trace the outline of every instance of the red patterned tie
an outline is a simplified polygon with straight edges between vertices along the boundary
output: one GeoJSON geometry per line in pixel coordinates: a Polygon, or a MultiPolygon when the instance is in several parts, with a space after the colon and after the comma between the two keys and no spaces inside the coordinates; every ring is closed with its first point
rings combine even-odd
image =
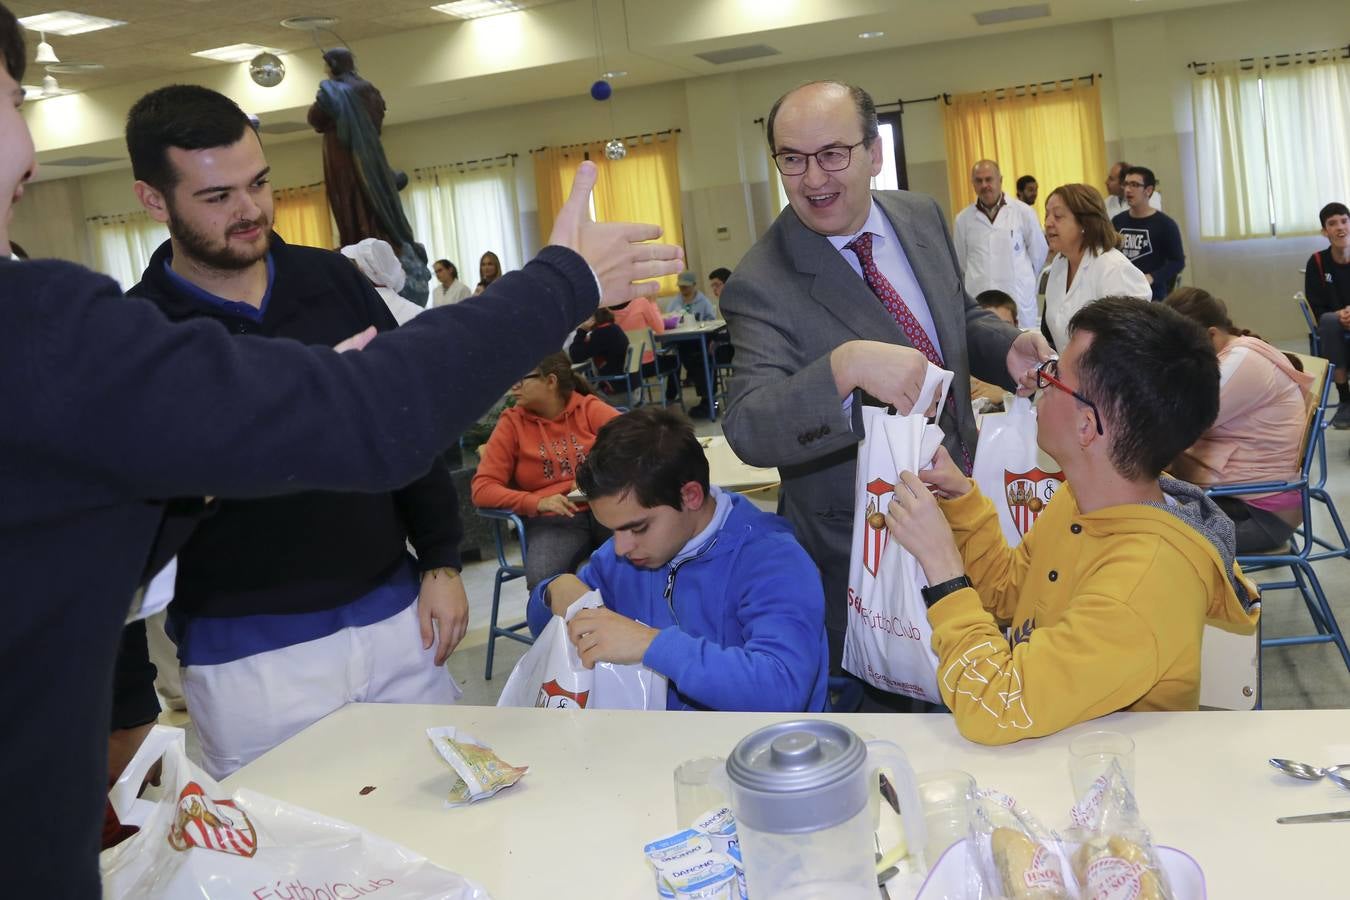
{"type": "MultiPolygon", "coordinates": [[[[872,252],[873,233],[864,232],[845,245],[843,249],[853,251],[858,258],[864,278],[869,287],[891,314],[904,332],[912,347],[918,350],[933,364],[945,369],[944,361],[932,341],[897,291],[876,265],[872,252]]],[[[953,407],[954,397],[949,397],[942,418],[946,420],[947,433],[955,434],[961,448],[964,471],[968,476],[972,470],[972,461],[968,450],[957,429],[953,407]]]]}

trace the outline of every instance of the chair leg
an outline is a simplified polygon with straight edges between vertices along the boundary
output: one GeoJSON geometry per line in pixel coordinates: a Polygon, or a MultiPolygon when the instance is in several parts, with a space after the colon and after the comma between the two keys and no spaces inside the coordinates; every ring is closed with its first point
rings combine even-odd
{"type": "Polygon", "coordinates": [[[1306,573],[1316,596],[1317,602],[1321,612],[1321,617],[1325,624],[1332,641],[1336,646],[1341,655],[1348,671],[1350,671],[1350,652],[1340,627],[1318,578],[1309,564],[1306,573]]]}
{"type": "Polygon", "coordinates": [[[1311,590],[1303,575],[1302,567],[1297,565],[1290,565],[1295,585],[1300,593],[1318,634],[1325,635],[1328,631],[1315,598],[1315,593],[1311,590]]]}
{"type": "Polygon", "coordinates": [[[500,569],[494,583],[493,597],[490,618],[485,671],[485,680],[491,681],[492,677],[495,643],[498,636],[498,618],[502,581],[500,569]]]}

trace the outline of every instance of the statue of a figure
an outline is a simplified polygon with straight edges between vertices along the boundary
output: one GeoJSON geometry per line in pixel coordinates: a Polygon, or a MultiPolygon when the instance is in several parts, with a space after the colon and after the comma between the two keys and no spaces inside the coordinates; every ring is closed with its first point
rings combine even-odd
{"type": "Polygon", "coordinates": [[[343,247],[371,237],[386,241],[395,251],[407,276],[400,296],[425,307],[431,277],[426,249],[416,241],[397,194],[406,183],[406,176],[391,169],[379,138],[387,106],[378,90],[357,73],[351,50],[336,47],[323,53],[330,77],[322,81],[315,101],[308,113],[308,123],[323,135],[323,157],[326,192],[343,247]]]}

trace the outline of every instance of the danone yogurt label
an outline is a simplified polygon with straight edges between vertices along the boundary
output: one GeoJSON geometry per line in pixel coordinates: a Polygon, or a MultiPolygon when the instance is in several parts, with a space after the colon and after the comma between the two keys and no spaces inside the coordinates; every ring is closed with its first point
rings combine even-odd
{"type": "Polygon", "coordinates": [[[730,859],[726,855],[714,852],[691,859],[687,864],[663,869],[661,875],[673,890],[677,898],[687,898],[699,900],[739,900],[740,894],[737,882],[737,872],[730,859]]]}
{"type": "Polygon", "coordinates": [[[650,862],[659,869],[663,869],[680,864],[680,860],[709,853],[713,850],[712,842],[707,835],[693,829],[689,829],[650,843],[644,846],[644,852],[650,862]]]}

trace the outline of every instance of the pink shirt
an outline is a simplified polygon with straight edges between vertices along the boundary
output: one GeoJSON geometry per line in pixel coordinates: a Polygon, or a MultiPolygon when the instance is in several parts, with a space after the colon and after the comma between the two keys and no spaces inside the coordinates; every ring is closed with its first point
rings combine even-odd
{"type": "MultiPolygon", "coordinates": [[[[664,324],[661,314],[650,298],[640,297],[631,301],[622,309],[612,309],[616,323],[626,332],[643,330],[650,328],[654,334],[664,333],[664,324]]],[[[654,361],[654,353],[649,349],[643,354],[642,363],[650,363],[654,361]]]]}
{"type": "MultiPolygon", "coordinates": [[[[1173,466],[1173,474],[1201,485],[1282,480],[1296,478],[1302,465],[1299,453],[1307,422],[1308,389],[1313,377],[1295,369],[1281,351],[1253,337],[1236,337],[1218,355],[1220,366],[1220,409],[1215,423],[1173,466]]],[[[1284,506],[1283,496],[1266,494],[1246,498],[1269,498],[1268,502],[1255,501],[1255,505],[1278,508],[1284,506]]]]}

